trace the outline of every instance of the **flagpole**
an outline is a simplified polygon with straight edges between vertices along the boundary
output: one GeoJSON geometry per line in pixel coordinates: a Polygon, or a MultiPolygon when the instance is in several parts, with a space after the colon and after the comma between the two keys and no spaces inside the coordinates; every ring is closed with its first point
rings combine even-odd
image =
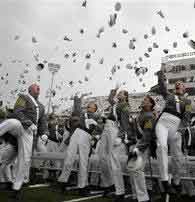
{"type": "Polygon", "coordinates": [[[55,72],[52,72],[51,83],[50,89],[49,92],[49,96],[48,109],[47,114],[51,113],[50,112],[51,100],[52,96],[52,92],[53,88],[54,78],[55,72]]]}
{"type": "Polygon", "coordinates": [[[47,114],[51,113],[50,112],[51,103],[52,95],[54,80],[55,73],[57,73],[60,68],[60,65],[58,64],[52,63],[48,63],[49,70],[52,74],[51,81],[51,85],[49,91],[49,96],[48,109],[47,114]]]}

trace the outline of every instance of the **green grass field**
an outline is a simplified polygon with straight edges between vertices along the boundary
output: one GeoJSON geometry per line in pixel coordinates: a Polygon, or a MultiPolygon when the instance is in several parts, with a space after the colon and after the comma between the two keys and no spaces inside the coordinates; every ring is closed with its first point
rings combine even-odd
{"type": "MultiPolygon", "coordinates": [[[[64,193],[62,193],[54,191],[50,188],[44,187],[46,188],[40,188],[26,189],[26,187],[23,191],[23,198],[21,202],[67,202],[74,199],[78,199],[78,201],[95,202],[112,202],[112,198],[111,197],[107,198],[100,197],[98,198],[82,200],[83,198],[79,196],[78,192],[76,191],[67,191],[64,193]]],[[[8,198],[9,193],[4,192],[0,192],[0,202],[9,202],[9,196],[8,198]]],[[[194,202],[194,200],[191,200],[186,197],[187,198],[177,199],[171,199],[170,202],[194,202]]],[[[131,198],[127,198],[126,201],[127,202],[131,202],[131,198]]],[[[155,200],[155,202],[160,202],[163,200],[157,199],[159,200],[155,200]]]]}
{"type": "MultiPolygon", "coordinates": [[[[68,201],[74,199],[80,199],[81,197],[78,193],[77,191],[67,191],[63,193],[57,192],[53,190],[50,188],[35,188],[33,189],[24,189],[22,192],[23,197],[22,202],[59,202],[68,201]]],[[[9,198],[10,192],[0,192],[0,202],[8,202],[9,200],[9,198]]],[[[91,200],[85,200],[91,202],[91,201],[95,202],[100,201],[110,202],[112,201],[110,197],[110,199],[104,198],[101,197],[101,199],[99,198],[91,200]]]]}

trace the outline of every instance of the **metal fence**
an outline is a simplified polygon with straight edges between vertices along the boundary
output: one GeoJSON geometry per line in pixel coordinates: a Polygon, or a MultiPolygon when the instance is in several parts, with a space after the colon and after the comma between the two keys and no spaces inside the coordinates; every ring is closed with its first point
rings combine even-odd
{"type": "MultiPolygon", "coordinates": [[[[65,154],[63,153],[57,153],[51,152],[53,153],[36,153],[32,158],[32,167],[40,169],[57,170],[61,170],[65,156],[65,154]],[[57,164],[61,166],[56,166],[56,164],[54,163],[50,165],[51,164],[47,162],[52,160],[54,162],[59,161],[57,162],[62,162],[57,164]]],[[[183,163],[181,168],[182,178],[182,179],[189,180],[194,180],[195,182],[195,157],[187,156],[183,156],[182,159],[183,163]]],[[[149,163],[148,161],[146,164],[145,169],[145,173],[146,177],[153,178],[158,178],[160,177],[159,170],[159,166],[157,160],[155,160],[151,159],[151,167],[149,163]],[[151,174],[151,169],[152,167],[152,177],[151,174]]],[[[92,155],[89,160],[89,172],[96,173],[101,173],[99,159],[97,155],[92,155]]],[[[119,157],[121,164],[122,171],[123,175],[130,175],[130,174],[126,167],[127,157],[128,156],[124,155],[119,157]]],[[[173,174],[175,173],[175,169],[173,165],[171,163],[172,159],[173,158],[169,157],[169,172],[173,174]]],[[[77,171],[79,167],[79,163],[78,159],[78,155],[73,166],[73,171],[77,171]]]]}

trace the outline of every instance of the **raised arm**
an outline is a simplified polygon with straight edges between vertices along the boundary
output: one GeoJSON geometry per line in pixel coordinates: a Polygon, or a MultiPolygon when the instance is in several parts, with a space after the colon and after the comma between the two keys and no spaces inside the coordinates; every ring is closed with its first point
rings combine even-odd
{"type": "Polygon", "coordinates": [[[116,95],[117,89],[112,89],[110,92],[109,97],[108,95],[108,100],[111,106],[113,106],[115,103],[114,98],[116,95]]]}
{"type": "Polygon", "coordinates": [[[117,84],[115,88],[110,90],[110,93],[108,97],[108,100],[111,106],[113,106],[115,104],[115,100],[114,99],[117,93],[117,89],[118,90],[120,86],[118,85],[117,84]]]}
{"type": "Polygon", "coordinates": [[[84,95],[83,93],[80,97],[77,95],[74,96],[73,112],[75,114],[76,114],[80,116],[82,112],[82,99],[89,94],[86,93],[84,95]]]}
{"type": "Polygon", "coordinates": [[[41,103],[42,113],[40,119],[39,117],[38,126],[38,133],[40,136],[46,134],[48,135],[49,134],[48,129],[47,118],[45,113],[45,109],[43,105],[41,103]]]}
{"type": "Polygon", "coordinates": [[[158,82],[160,89],[160,94],[165,98],[169,95],[171,94],[169,93],[167,88],[166,77],[162,70],[158,72],[158,82]]]}

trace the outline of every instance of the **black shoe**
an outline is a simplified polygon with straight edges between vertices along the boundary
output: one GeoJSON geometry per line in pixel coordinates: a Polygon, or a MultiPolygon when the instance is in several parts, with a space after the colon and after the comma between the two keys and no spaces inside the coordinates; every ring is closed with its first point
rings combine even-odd
{"type": "MultiPolygon", "coordinates": [[[[184,202],[182,201],[186,202],[184,201],[191,202],[190,196],[187,195],[189,194],[183,194],[179,196],[180,201],[184,202]]],[[[195,201],[194,199],[193,202],[195,201]]]]}
{"type": "Polygon", "coordinates": [[[176,184],[172,182],[172,186],[174,189],[176,193],[180,195],[182,191],[182,187],[181,184],[176,185],[176,184]]]}
{"type": "Polygon", "coordinates": [[[136,199],[131,199],[130,202],[138,202],[138,200],[136,199]]]}
{"type": "Polygon", "coordinates": [[[11,191],[12,189],[12,183],[11,182],[7,182],[5,183],[0,183],[0,191],[11,191]]]}
{"type": "Polygon", "coordinates": [[[92,195],[90,193],[90,189],[89,191],[88,187],[84,187],[86,188],[80,188],[79,191],[79,195],[83,197],[86,197],[92,195]]]}
{"type": "Polygon", "coordinates": [[[195,196],[189,196],[190,201],[192,202],[193,201],[194,202],[195,200],[195,196]]]}
{"type": "Polygon", "coordinates": [[[125,202],[125,197],[124,196],[126,195],[123,194],[121,195],[115,195],[113,202],[125,202]]]}
{"type": "Polygon", "coordinates": [[[115,189],[114,185],[113,184],[112,186],[106,187],[104,189],[103,197],[105,197],[109,195],[116,190],[115,189]]]}
{"type": "Polygon", "coordinates": [[[66,188],[68,184],[63,182],[58,182],[54,185],[53,189],[54,191],[58,191],[62,192],[62,193],[66,191],[66,188]]]}
{"type": "Polygon", "coordinates": [[[15,191],[17,190],[12,190],[14,191],[10,192],[8,201],[11,202],[22,202],[23,201],[22,197],[22,193],[21,190],[15,191]]]}
{"type": "Polygon", "coordinates": [[[166,193],[161,193],[161,199],[158,201],[165,202],[166,202],[166,193]]]}
{"type": "Polygon", "coordinates": [[[174,193],[173,186],[172,188],[171,183],[170,185],[168,181],[162,181],[163,189],[164,187],[164,192],[168,194],[173,194],[174,193]]]}
{"type": "Polygon", "coordinates": [[[145,201],[141,201],[144,202],[152,202],[149,200],[145,201]]]}

